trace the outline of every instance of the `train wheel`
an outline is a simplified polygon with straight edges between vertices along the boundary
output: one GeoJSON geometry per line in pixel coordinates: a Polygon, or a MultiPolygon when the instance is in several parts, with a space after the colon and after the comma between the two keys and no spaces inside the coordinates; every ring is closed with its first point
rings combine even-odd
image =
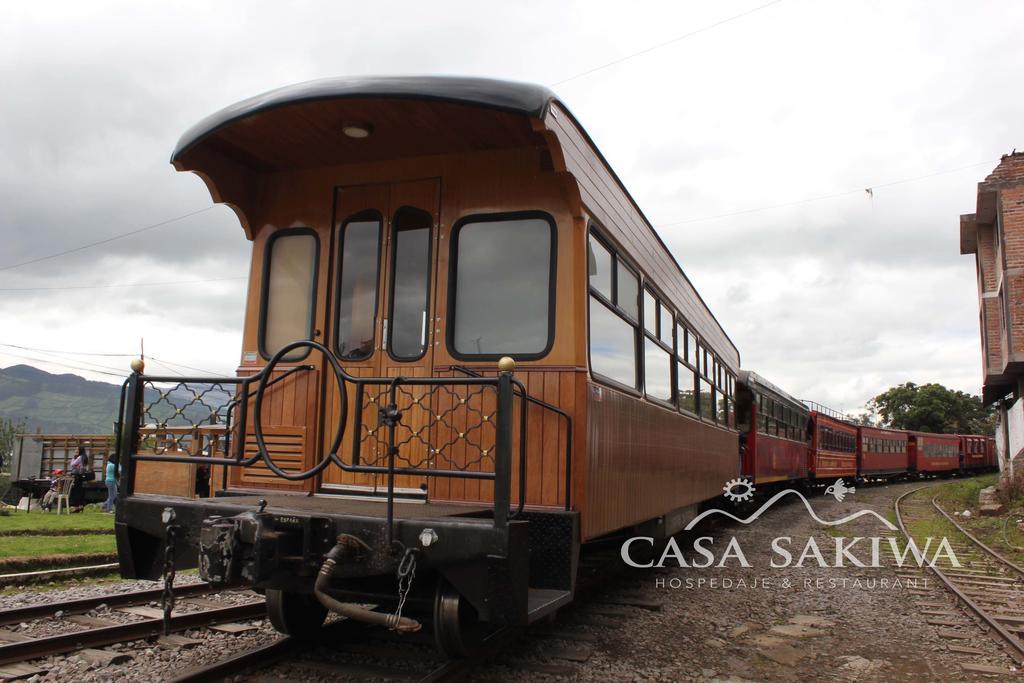
{"type": "Polygon", "coordinates": [[[436,645],[443,654],[451,658],[469,657],[479,653],[483,649],[485,638],[494,630],[480,620],[476,609],[456,590],[448,582],[440,579],[435,597],[433,626],[436,645]]]}
{"type": "Polygon", "coordinates": [[[326,618],[327,610],[313,595],[290,592],[274,589],[266,589],[266,600],[268,617],[273,627],[279,632],[297,638],[310,638],[317,634],[326,618]]]}

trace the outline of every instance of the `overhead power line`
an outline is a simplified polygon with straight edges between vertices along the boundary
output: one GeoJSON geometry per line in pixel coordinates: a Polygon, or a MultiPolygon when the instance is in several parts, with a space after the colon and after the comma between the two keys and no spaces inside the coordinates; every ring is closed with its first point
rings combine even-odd
{"type": "Polygon", "coordinates": [[[550,84],[551,88],[586,76],[596,72],[635,58],[670,45],[730,22],[744,17],[782,2],[782,0],[772,0],[772,1],[735,15],[726,18],[655,45],[576,74],[550,84]]]}
{"type": "Polygon", "coordinates": [[[211,206],[184,214],[107,238],[55,253],[0,267],[0,271],[8,270],[52,259],[69,254],[78,252],[115,241],[120,239],[162,227],[174,222],[188,218],[213,209],[216,205],[211,206]]]}
{"type": "Polygon", "coordinates": [[[0,292],[58,291],[125,288],[150,287],[171,286],[245,280],[248,276],[238,276],[233,277],[176,281],[129,283],[116,283],[92,285],[81,285],[46,287],[10,288],[0,288],[0,292]]]}
{"type": "Polygon", "coordinates": [[[4,343],[0,343],[0,346],[38,352],[68,355],[100,356],[107,357],[138,357],[137,353],[122,354],[118,353],[95,352],[69,351],[47,349],[18,345],[4,343]]]}
{"type": "Polygon", "coordinates": [[[73,365],[50,359],[46,359],[20,355],[21,354],[13,354],[6,351],[0,351],[1,355],[54,365],[65,368],[115,377],[122,379],[130,373],[127,370],[122,373],[116,373],[73,365]]]}

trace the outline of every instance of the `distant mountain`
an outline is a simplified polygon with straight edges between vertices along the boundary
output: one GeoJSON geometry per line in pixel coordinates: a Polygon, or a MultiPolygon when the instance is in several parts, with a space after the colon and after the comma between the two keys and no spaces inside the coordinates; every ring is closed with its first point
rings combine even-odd
{"type": "Polygon", "coordinates": [[[26,430],[34,433],[38,429],[45,433],[82,434],[86,433],[106,434],[111,432],[120,396],[120,386],[103,382],[91,381],[73,374],[52,374],[29,365],[17,365],[0,369],[0,417],[26,421],[26,430]]]}
{"type": "MultiPolygon", "coordinates": [[[[0,418],[9,418],[16,421],[25,419],[27,431],[54,434],[107,434],[112,432],[120,398],[120,385],[88,380],[73,374],[53,374],[28,365],[17,365],[0,369],[0,418]]],[[[217,409],[231,398],[226,392],[203,385],[190,385],[189,389],[173,388],[165,399],[158,401],[159,395],[151,389],[146,392],[147,405],[152,404],[144,422],[152,423],[170,418],[178,407],[184,408],[184,416],[171,419],[170,424],[183,424],[186,420],[194,423],[209,422],[211,409],[217,409]],[[194,400],[191,388],[202,396],[202,404],[194,400]]]]}

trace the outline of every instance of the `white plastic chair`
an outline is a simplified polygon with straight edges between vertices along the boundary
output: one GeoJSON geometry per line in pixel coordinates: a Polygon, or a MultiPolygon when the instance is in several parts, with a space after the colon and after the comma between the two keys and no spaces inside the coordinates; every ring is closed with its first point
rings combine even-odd
{"type": "Polygon", "coordinates": [[[62,476],[59,480],[58,486],[57,505],[57,514],[60,515],[62,508],[66,509],[68,514],[71,514],[70,497],[70,493],[74,484],[74,476],[62,476]]]}

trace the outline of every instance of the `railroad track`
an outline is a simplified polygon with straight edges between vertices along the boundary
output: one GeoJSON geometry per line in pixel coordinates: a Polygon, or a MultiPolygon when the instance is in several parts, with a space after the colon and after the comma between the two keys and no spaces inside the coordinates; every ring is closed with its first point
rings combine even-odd
{"type": "MultiPolygon", "coordinates": [[[[1000,643],[1008,655],[1019,665],[1024,664],[1024,570],[984,544],[953,519],[939,504],[935,496],[929,501],[912,495],[932,487],[921,487],[908,492],[895,499],[895,509],[898,525],[908,540],[912,537],[907,525],[916,521],[933,521],[948,522],[951,528],[946,536],[961,567],[957,567],[944,555],[939,555],[939,562],[924,565],[977,621],[972,621],[1000,643]]],[[[922,613],[929,618],[928,623],[940,627],[958,627],[964,624],[955,618],[958,614],[943,610],[938,603],[920,603],[926,609],[922,613]]],[[[986,665],[966,663],[963,669],[982,673],[996,673],[986,665]]],[[[951,645],[950,650],[964,654],[982,654],[973,648],[951,645]]],[[[940,630],[940,636],[952,639],[963,638],[956,630],[940,630]]]]}
{"type": "Polygon", "coordinates": [[[267,644],[188,671],[173,679],[173,683],[210,683],[225,680],[306,680],[311,673],[346,680],[391,680],[435,683],[462,679],[482,665],[496,660],[514,671],[566,677],[572,676],[577,665],[587,661],[593,653],[592,646],[600,638],[579,628],[615,630],[618,620],[629,615],[631,609],[660,610],[661,602],[645,595],[631,595],[608,585],[609,575],[621,567],[616,544],[612,543],[607,551],[582,560],[576,600],[552,619],[527,627],[505,628],[490,635],[478,655],[469,658],[445,660],[438,653],[428,630],[416,634],[396,635],[382,629],[340,620],[327,625],[316,639],[307,641],[284,637],[267,644]],[[521,657],[514,646],[524,638],[542,637],[549,644],[541,658],[521,657]]]}
{"type": "MultiPolygon", "coordinates": [[[[46,673],[47,669],[32,662],[50,656],[78,652],[94,661],[110,663],[124,654],[100,649],[113,644],[160,637],[168,647],[192,644],[180,636],[163,637],[162,612],[146,605],[160,597],[161,590],[145,590],[121,594],[113,594],[14,609],[0,612],[0,624],[5,625],[49,618],[59,618],[64,623],[72,623],[82,628],[52,635],[35,637],[22,632],[0,628],[0,681],[46,673]],[[82,614],[95,609],[103,604],[112,610],[134,615],[131,621],[121,622],[98,616],[82,614]]],[[[183,604],[191,604],[191,610],[171,615],[168,628],[172,634],[205,626],[218,626],[222,628],[234,621],[265,617],[266,608],[263,599],[255,599],[241,604],[221,605],[213,601],[204,600],[201,595],[213,592],[208,584],[194,584],[177,588],[176,594],[183,604]]]]}

